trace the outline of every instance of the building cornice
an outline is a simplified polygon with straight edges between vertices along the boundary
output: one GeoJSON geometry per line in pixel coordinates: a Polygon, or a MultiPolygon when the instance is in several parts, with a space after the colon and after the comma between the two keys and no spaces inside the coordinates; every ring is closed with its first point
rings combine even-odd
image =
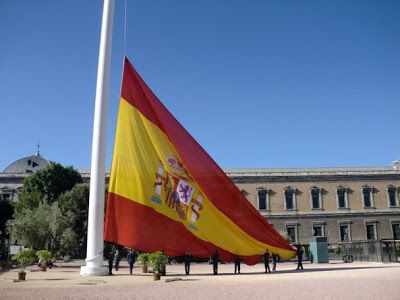
{"type": "Polygon", "coordinates": [[[268,220],[281,220],[293,219],[297,220],[306,219],[338,219],[343,218],[366,217],[386,217],[390,216],[399,217],[400,213],[400,210],[382,211],[378,211],[371,211],[341,212],[335,212],[313,213],[308,213],[300,212],[295,214],[287,213],[283,213],[281,214],[277,213],[259,212],[268,220]]]}
{"type": "Polygon", "coordinates": [[[298,182],[321,181],[352,181],[385,180],[400,180],[400,171],[389,167],[376,167],[374,168],[333,168],[287,169],[225,169],[226,174],[231,178],[234,183],[275,182],[298,182]]]}

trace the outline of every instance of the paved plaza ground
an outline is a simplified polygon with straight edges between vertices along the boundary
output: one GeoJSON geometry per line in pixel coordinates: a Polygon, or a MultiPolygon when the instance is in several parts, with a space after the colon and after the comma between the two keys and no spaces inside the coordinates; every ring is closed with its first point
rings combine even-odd
{"type": "Polygon", "coordinates": [[[135,266],[134,275],[130,276],[126,263],[112,276],[94,277],[83,277],[78,274],[83,261],[67,263],[59,263],[57,268],[41,273],[36,266],[28,268],[27,281],[17,281],[17,269],[0,273],[0,299],[180,299],[323,299],[400,299],[400,263],[350,263],[332,262],[328,264],[312,264],[304,263],[304,271],[295,271],[296,263],[292,262],[279,263],[275,273],[265,274],[263,263],[252,266],[242,265],[241,275],[234,275],[234,264],[220,264],[218,276],[211,275],[212,266],[205,263],[191,265],[191,275],[185,276],[183,264],[167,265],[167,275],[159,281],[153,281],[152,274],[142,274],[139,266],[135,266]]]}

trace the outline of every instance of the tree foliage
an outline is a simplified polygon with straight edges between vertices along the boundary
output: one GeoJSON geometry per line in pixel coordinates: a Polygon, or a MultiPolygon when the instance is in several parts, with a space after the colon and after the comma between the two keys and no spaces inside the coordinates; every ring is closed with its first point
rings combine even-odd
{"type": "Polygon", "coordinates": [[[78,239],[76,233],[71,229],[73,228],[68,228],[63,231],[63,232],[60,238],[60,253],[64,255],[67,254],[75,256],[80,255],[78,256],[83,257],[79,252],[80,245],[78,243],[78,239]]]}
{"type": "Polygon", "coordinates": [[[59,196],[63,193],[69,190],[79,183],[82,183],[82,179],[79,173],[71,167],[64,167],[60,164],[56,163],[51,163],[51,164],[24,179],[24,183],[23,190],[23,194],[31,194],[36,191],[42,195],[42,200],[43,200],[49,203],[56,201],[59,196]]]}
{"type": "Polygon", "coordinates": [[[34,191],[27,193],[29,192],[23,192],[20,196],[18,202],[16,202],[14,206],[17,214],[21,213],[24,209],[27,209],[32,210],[38,207],[40,203],[41,203],[43,198],[42,194],[38,191],[34,190],[34,191]]]}
{"type": "Polygon", "coordinates": [[[77,257],[84,257],[86,249],[88,208],[89,196],[89,188],[86,184],[81,184],[82,180],[80,174],[71,167],[65,168],[59,164],[54,163],[26,178],[24,182],[23,191],[19,201],[16,205],[14,217],[13,235],[23,244],[38,249],[48,249],[55,254],[68,254],[77,257]]]}
{"type": "MultiPolygon", "coordinates": [[[[62,214],[66,215],[70,214],[70,220],[71,222],[70,227],[75,235],[76,241],[76,253],[67,253],[72,254],[82,257],[84,257],[86,249],[87,241],[87,224],[88,218],[89,196],[89,186],[86,184],[78,184],[69,191],[66,192],[59,197],[58,201],[62,214]]],[[[65,234],[65,236],[71,236],[69,235],[65,234]]]]}
{"type": "Polygon", "coordinates": [[[36,249],[43,249],[50,245],[51,241],[50,221],[51,207],[48,203],[39,203],[38,207],[32,209],[26,208],[16,214],[13,223],[13,233],[16,238],[23,244],[27,246],[32,247],[36,249]]]}

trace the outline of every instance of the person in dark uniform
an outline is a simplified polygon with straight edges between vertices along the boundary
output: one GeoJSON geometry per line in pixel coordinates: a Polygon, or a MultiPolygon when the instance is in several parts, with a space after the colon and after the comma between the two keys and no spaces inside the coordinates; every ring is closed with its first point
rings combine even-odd
{"type": "Polygon", "coordinates": [[[268,250],[266,250],[263,256],[264,259],[265,273],[271,273],[270,267],[269,264],[270,254],[268,250]]]}
{"type": "Polygon", "coordinates": [[[112,270],[113,265],[114,253],[114,249],[111,249],[108,256],[108,263],[109,275],[113,275],[112,270]]]}
{"type": "Polygon", "coordinates": [[[132,249],[128,252],[127,257],[127,261],[129,265],[130,275],[132,275],[133,267],[134,264],[136,259],[136,254],[132,249]]]}
{"type": "Polygon", "coordinates": [[[240,265],[241,261],[240,256],[236,256],[234,260],[235,266],[235,275],[236,273],[240,274],[240,265]]]}
{"type": "Polygon", "coordinates": [[[115,270],[118,271],[119,267],[120,258],[119,253],[119,251],[117,250],[115,250],[114,254],[115,270]]]}
{"type": "Polygon", "coordinates": [[[272,260],[273,266],[272,271],[275,272],[276,270],[276,265],[278,257],[276,254],[273,254],[272,256],[272,260]]]}
{"type": "Polygon", "coordinates": [[[190,270],[190,266],[191,256],[189,252],[185,252],[184,260],[185,266],[185,271],[186,275],[189,275],[190,270]]]}
{"type": "Polygon", "coordinates": [[[303,269],[302,261],[303,251],[301,246],[299,246],[297,252],[298,263],[297,268],[296,270],[303,269]]]}
{"type": "Polygon", "coordinates": [[[217,249],[213,254],[211,258],[212,259],[213,269],[213,274],[216,275],[218,274],[218,270],[219,254],[217,249]]]}

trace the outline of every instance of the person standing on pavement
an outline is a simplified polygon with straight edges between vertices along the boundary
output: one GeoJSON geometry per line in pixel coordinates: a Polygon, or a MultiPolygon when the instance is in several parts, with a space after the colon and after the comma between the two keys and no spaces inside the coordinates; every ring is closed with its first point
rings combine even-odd
{"type": "Polygon", "coordinates": [[[129,265],[130,275],[132,275],[133,271],[133,266],[135,262],[136,257],[136,253],[131,249],[130,249],[127,255],[127,261],[129,265]]]}
{"type": "Polygon", "coordinates": [[[303,252],[302,248],[303,247],[299,246],[297,252],[298,263],[296,271],[297,270],[301,269],[303,270],[302,260],[303,252]]]}
{"type": "Polygon", "coordinates": [[[185,266],[185,271],[186,275],[189,275],[190,271],[190,266],[191,256],[189,252],[185,252],[184,260],[185,266]]]}
{"type": "Polygon", "coordinates": [[[115,270],[118,271],[119,267],[119,260],[120,262],[119,251],[117,250],[115,250],[114,256],[115,270]]]}
{"type": "Polygon", "coordinates": [[[272,271],[275,272],[276,270],[276,265],[278,257],[276,254],[273,254],[272,256],[272,260],[273,266],[272,271]]]}
{"type": "Polygon", "coordinates": [[[235,266],[235,275],[236,273],[240,274],[240,265],[241,261],[240,256],[236,256],[234,260],[235,266]]]}
{"type": "Polygon", "coordinates": [[[266,250],[263,256],[264,259],[265,273],[271,273],[270,267],[269,264],[270,254],[268,250],[266,250]]]}
{"type": "Polygon", "coordinates": [[[114,253],[114,249],[111,249],[108,256],[108,265],[109,275],[113,275],[112,270],[113,265],[114,253]]]}
{"type": "Polygon", "coordinates": [[[218,270],[219,254],[217,249],[213,254],[211,258],[212,259],[213,269],[213,274],[216,275],[218,274],[218,270]]]}

